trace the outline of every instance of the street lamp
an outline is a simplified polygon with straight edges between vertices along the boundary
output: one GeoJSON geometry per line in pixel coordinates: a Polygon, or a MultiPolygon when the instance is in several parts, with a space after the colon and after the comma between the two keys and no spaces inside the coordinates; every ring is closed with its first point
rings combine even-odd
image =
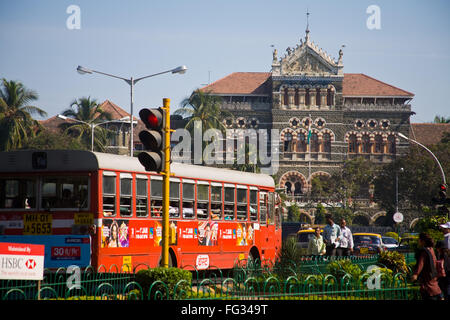
{"type": "Polygon", "coordinates": [[[424,149],[430,153],[437,163],[441,172],[442,180],[443,178],[443,183],[446,184],[446,179],[444,171],[438,159],[437,158],[427,147],[420,143],[412,139],[407,137],[401,133],[399,132],[398,131],[398,135],[402,138],[410,141],[415,143],[424,148],[424,149]]]}
{"type": "Polygon", "coordinates": [[[59,114],[58,113],[57,117],[63,120],[69,120],[85,124],[90,126],[91,130],[91,150],[93,153],[94,149],[94,131],[95,127],[96,127],[103,124],[114,122],[126,122],[122,120],[128,120],[123,118],[119,120],[114,120],[106,121],[98,123],[92,123],[94,122],[89,123],[84,121],[72,118],[59,114]]]}
{"type": "Polygon", "coordinates": [[[130,144],[130,156],[133,157],[133,145],[134,141],[133,133],[134,135],[133,120],[134,86],[134,84],[141,80],[162,74],[171,72],[173,74],[183,74],[187,71],[187,67],[183,65],[173,69],[153,74],[139,78],[135,79],[133,77],[129,78],[129,79],[110,74],[94,70],[81,66],[77,66],[77,72],[81,74],[89,74],[96,73],[115,78],[120,79],[124,81],[130,85],[130,144]]]}

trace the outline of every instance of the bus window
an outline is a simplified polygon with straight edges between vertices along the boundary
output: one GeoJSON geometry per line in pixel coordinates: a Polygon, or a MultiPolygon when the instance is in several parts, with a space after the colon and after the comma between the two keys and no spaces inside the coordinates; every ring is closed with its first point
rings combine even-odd
{"type": "Polygon", "coordinates": [[[225,186],[224,212],[225,220],[234,220],[235,208],[235,188],[233,187],[229,187],[225,186]]]}
{"type": "Polygon", "coordinates": [[[36,180],[34,179],[0,178],[0,209],[13,209],[11,208],[27,209],[36,208],[36,180]]]}
{"type": "Polygon", "coordinates": [[[250,217],[251,221],[257,221],[258,219],[258,210],[257,212],[258,207],[257,190],[250,190],[250,209],[249,207],[250,213],[250,217]]]}
{"type": "Polygon", "coordinates": [[[198,184],[197,187],[197,218],[200,219],[206,219],[208,218],[209,206],[209,185],[203,184],[198,184]]]}
{"type": "Polygon", "coordinates": [[[114,176],[104,175],[103,178],[103,212],[104,216],[114,216],[115,214],[116,184],[116,177],[114,176]]]}
{"type": "Polygon", "coordinates": [[[123,177],[121,174],[120,181],[120,215],[123,216],[128,217],[132,215],[132,178],[130,177],[123,177]]]}
{"type": "Polygon", "coordinates": [[[188,183],[183,180],[182,191],[183,189],[183,196],[182,194],[183,202],[182,201],[183,209],[183,218],[190,218],[190,219],[194,218],[194,208],[195,194],[194,190],[195,186],[193,181],[188,183]]]}
{"type": "Polygon", "coordinates": [[[178,182],[170,181],[170,186],[169,207],[169,216],[172,217],[179,217],[180,197],[180,183],[178,182]]]}
{"type": "Polygon", "coordinates": [[[151,213],[152,217],[161,217],[162,215],[162,209],[163,185],[163,181],[161,180],[156,180],[152,179],[151,182],[151,213]]]}
{"type": "Polygon", "coordinates": [[[143,178],[137,177],[136,182],[136,216],[139,217],[147,217],[148,213],[147,212],[148,201],[147,200],[148,196],[147,185],[147,178],[143,178]]]}
{"type": "Polygon", "coordinates": [[[267,217],[268,199],[268,194],[264,192],[260,192],[259,194],[260,200],[260,223],[262,224],[266,224],[267,217]]]}
{"type": "Polygon", "coordinates": [[[268,208],[269,224],[274,224],[275,222],[275,218],[274,201],[274,193],[272,192],[270,192],[268,199],[268,208]]]}
{"type": "Polygon", "coordinates": [[[247,188],[243,189],[242,187],[238,187],[237,192],[237,219],[240,220],[247,220],[247,210],[248,206],[247,195],[247,188]]]}
{"type": "Polygon", "coordinates": [[[212,219],[214,220],[218,220],[222,219],[222,186],[214,185],[211,188],[211,211],[212,219]]]}
{"type": "Polygon", "coordinates": [[[77,208],[82,209],[87,209],[88,185],[88,176],[65,176],[63,177],[43,177],[42,184],[42,192],[41,207],[45,209],[62,208],[69,208],[73,209],[77,208]]]}

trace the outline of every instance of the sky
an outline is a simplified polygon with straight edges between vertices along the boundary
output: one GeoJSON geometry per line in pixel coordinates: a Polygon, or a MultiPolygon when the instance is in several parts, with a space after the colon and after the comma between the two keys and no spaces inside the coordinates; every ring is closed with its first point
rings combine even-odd
{"type": "Polygon", "coordinates": [[[28,88],[36,91],[40,97],[34,104],[53,116],[68,108],[74,99],[89,96],[100,102],[109,99],[130,113],[130,87],[124,81],[97,74],[81,75],[75,71],[78,65],[125,78],[137,78],[172,69],[185,64],[189,70],[184,74],[165,74],[145,79],[136,84],[134,95],[134,116],[142,107],[161,107],[163,98],[171,98],[171,110],[177,109],[182,101],[196,89],[234,72],[270,72],[273,46],[284,56],[286,47],[294,47],[305,34],[306,22],[306,10],[310,12],[309,21],[310,39],[336,59],[339,49],[345,44],[343,59],[344,73],[362,73],[415,94],[411,103],[414,113],[410,122],[431,122],[436,115],[450,117],[449,99],[450,85],[450,2],[445,0],[423,1],[348,0],[344,1],[318,0],[271,0],[221,0],[167,0],[163,1],[75,0],[40,1],[30,0],[0,0],[0,78],[20,81],[28,88]],[[372,5],[379,6],[379,28],[369,29],[366,22],[374,13],[366,9],[372,5]],[[79,19],[73,20],[74,12],[68,9],[72,4],[79,7],[79,19]],[[79,21],[79,28],[72,27],[79,21]]]}

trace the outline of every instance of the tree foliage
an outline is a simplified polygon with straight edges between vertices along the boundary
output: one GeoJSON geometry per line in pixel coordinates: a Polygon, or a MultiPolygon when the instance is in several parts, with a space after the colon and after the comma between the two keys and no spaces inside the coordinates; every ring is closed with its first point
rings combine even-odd
{"type": "Polygon", "coordinates": [[[34,137],[37,129],[41,127],[39,123],[31,116],[36,113],[40,116],[45,116],[46,112],[39,108],[29,104],[38,99],[38,94],[34,91],[26,88],[21,82],[15,81],[9,81],[3,78],[0,90],[0,150],[7,151],[21,148],[29,137],[34,137]]]}
{"type": "MultiPolygon", "coordinates": [[[[395,176],[398,172],[398,191],[399,207],[403,206],[407,204],[420,211],[425,206],[433,207],[432,197],[436,197],[438,191],[438,187],[442,182],[442,177],[438,165],[428,152],[422,148],[412,144],[408,154],[385,166],[377,172],[377,176],[374,181],[375,189],[374,199],[388,212],[393,212],[395,207],[395,176]]],[[[442,166],[446,176],[450,170],[450,142],[441,142],[429,148],[435,154],[442,166]]]]}
{"type": "MultiPolygon", "coordinates": [[[[69,121],[61,124],[60,127],[65,130],[63,132],[74,137],[84,145],[91,147],[91,124],[95,124],[103,122],[106,120],[111,120],[112,118],[111,114],[103,110],[96,100],[89,97],[82,97],[73,101],[68,109],[64,110],[62,114],[73,119],[81,121],[86,123],[82,123],[74,121],[69,121]]],[[[107,145],[109,131],[103,127],[97,125],[94,129],[94,150],[104,151],[107,145]]]]}

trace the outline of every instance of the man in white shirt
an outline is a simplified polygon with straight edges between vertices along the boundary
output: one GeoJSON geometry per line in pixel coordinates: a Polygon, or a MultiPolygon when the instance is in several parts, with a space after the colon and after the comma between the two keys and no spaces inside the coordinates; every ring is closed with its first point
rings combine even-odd
{"type": "Polygon", "coordinates": [[[445,248],[450,249],[450,222],[448,222],[439,226],[441,231],[444,235],[444,238],[445,248]]]}
{"type": "Polygon", "coordinates": [[[349,256],[353,251],[353,238],[351,230],[346,226],[346,222],[345,219],[342,219],[340,224],[341,230],[341,235],[339,239],[339,244],[337,250],[337,255],[340,256],[349,256]]]}

